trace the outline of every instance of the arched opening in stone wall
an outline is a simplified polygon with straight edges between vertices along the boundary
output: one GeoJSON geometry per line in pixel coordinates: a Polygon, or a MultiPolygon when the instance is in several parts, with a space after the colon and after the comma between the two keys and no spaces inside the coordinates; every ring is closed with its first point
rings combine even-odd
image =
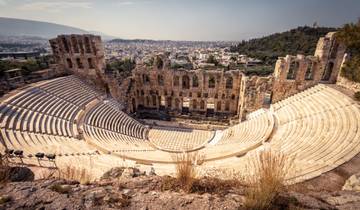
{"type": "Polygon", "coordinates": [[[179,86],[179,76],[174,76],[174,86],[177,86],[175,87],[179,86]]]}
{"type": "Polygon", "coordinates": [[[67,67],[71,69],[72,67],[73,69],[73,66],[72,62],[70,58],[68,58],[66,59],[67,63],[67,67]]]}
{"type": "Polygon", "coordinates": [[[175,109],[179,109],[180,105],[180,101],[177,97],[175,100],[175,109]]]}
{"type": "Polygon", "coordinates": [[[167,108],[170,108],[171,110],[172,104],[172,98],[171,97],[167,97],[166,101],[167,100],[166,104],[167,102],[167,108]]]}
{"type": "Polygon", "coordinates": [[[311,61],[309,61],[307,65],[307,69],[305,75],[305,80],[313,80],[313,62],[311,61]]]}
{"type": "Polygon", "coordinates": [[[214,77],[213,76],[209,76],[208,87],[211,88],[215,88],[215,84],[216,82],[214,77]]]}
{"type": "Polygon", "coordinates": [[[198,87],[199,86],[198,79],[198,78],[195,74],[192,78],[192,87],[198,87]]]}
{"type": "Polygon", "coordinates": [[[79,69],[83,69],[83,65],[80,58],[76,58],[77,66],[79,69]]]}
{"type": "Polygon", "coordinates": [[[147,96],[146,97],[145,105],[148,107],[150,104],[150,98],[151,97],[147,96]]]}
{"type": "Polygon", "coordinates": [[[93,59],[92,58],[88,58],[88,65],[90,69],[94,69],[93,59]]]}
{"type": "Polygon", "coordinates": [[[145,74],[143,74],[143,83],[145,84],[149,84],[150,82],[149,76],[145,74]]]}
{"type": "Polygon", "coordinates": [[[203,110],[205,109],[205,101],[203,100],[201,100],[200,105],[200,109],[203,110]]]}
{"type": "Polygon", "coordinates": [[[226,80],[226,89],[232,89],[233,87],[233,78],[232,77],[228,77],[226,80]]]}
{"type": "Polygon", "coordinates": [[[76,37],[72,36],[71,39],[72,44],[74,52],[77,53],[79,53],[79,49],[78,44],[76,37]]]}
{"type": "Polygon", "coordinates": [[[226,101],[225,106],[225,111],[230,111],[230,102],[228,101],[226,101]]]}
{"type": "Polygon", "coordinates": [[[164,63],[161,57],[157,56],[156,56],[155,60],[155,64],[157,68],[158,69],[162,69],[164,64],[164,63]]]}
{"type": "Polygon", "coordinates": [[[157,105],[157,99],[156,95],[152,95],[152,106],[156,107],[157,105]]]}
{"type": "Polygon", "coordinates": [[[189,89],[190,87],[190,80],[188,76],[186,75],[185,74],[182,78],[182,88],[185,89],[189,89]]]}
{"type": "Polygon", "coordinates": [[[322,76],[322,80],[324,81],[328,81],[330,78],[333,71],[334,65],[334,63],[333,62],[329,62],[328,65],[327,65],[325,70],[322,76]]]}
{"type": "Polygon", "coordinates": [[[216,106],[217,112],[219,112],[221,111],[221,101],[218,101],[217,104],[217,108],[216,106]]]}
{"type": "Polygon", "coordinates": [[[66,39],[67,38],[62,38],[63,46],[64,46],[65,52],[69,53],[70,51],[68,43],[66,39]]]}
{"type": "Polygon", "coordinates": [[[193,109],[197,109],[197,100],[193,99],[192,102],[192,107],[193,109]]]}
{"type": "Polygon", "coordinates": [[[89,37],[85,37],[85,49],[86,53],[91,53],[90,41],[89,37]]]}
{"type": "Polygon", "coordinates": [[[289,69],[287,76],[287,79],[290,80],[294,80],[296,77],[299,67],[299,62],[297,61],[291,61],[289,69]]]}
{"type": "Polygon", "coordinates": [[[163,86],[164,84],[164,80],[163,75],[158,75],[158,85],[163,86]]]}

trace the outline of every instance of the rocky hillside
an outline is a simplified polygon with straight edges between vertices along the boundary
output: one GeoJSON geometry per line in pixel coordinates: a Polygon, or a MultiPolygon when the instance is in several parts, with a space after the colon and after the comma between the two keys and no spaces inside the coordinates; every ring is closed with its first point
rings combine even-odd
{"type": "MultiPolygon", "coordinates": [[[[100,181],[88,184],[81,184],[76,181],[71,181],[59,179],[47,179],[34,181],[14,182],[1,186],[0,191],[0,209],[150,209],[199,209],[244,209],[243,205],[245,197],[245,187],[234,184],[229,181],[219,180],[212,178],[203,178],[197,181],[193,190],[187,193],[174,186],[175,178],[157,176],[153,171],[148,175],[134,168],[115,168],[105,174],[100,181]]],[[[290,188],[286,193],[282,193],[274,203],[274,209],[357,209],[360,205],[360,193],[355,191],[318,192],[314,191],[309,191],[302,193],[296,190],[290,188]]],[[[359,186],[358,176],[354,176],[351,181],[348,181],[347,186],[354,190],[353,186],[359,186]]]]}

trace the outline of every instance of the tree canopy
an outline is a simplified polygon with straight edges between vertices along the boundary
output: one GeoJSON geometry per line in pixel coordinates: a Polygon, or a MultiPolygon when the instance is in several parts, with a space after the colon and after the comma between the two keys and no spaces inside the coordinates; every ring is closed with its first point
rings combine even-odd
{"type": "Polygon", "coordinates": [[[350,23],[345,25],[340,29],[336,35],[337,39],[344,44],[347,48],[347,53],[349,54],[349,58],[345,63],[342,70],[341,71],[341,76],[343,76],[348,79],[355,82],[360,82],[360,20],[358,24],[356,24],[350,23]]]}
{"type": "Polygon", "coordinates": [[[304,26],[281,33],[277,33],[267,36],[261,38],[253,39],[247,41],[243,41],[236,46],[231,47],[231,51],[236,52],[247,55],[251,57],[263,60],[265,64],[274,65],[278,57],[287,55],[288,54],[292,55],[301,54],[310,55],[314,54],[319,37],[325,36],[329,32],[338,30],[336,28],[320,27],[312,27],[304,26]]]}

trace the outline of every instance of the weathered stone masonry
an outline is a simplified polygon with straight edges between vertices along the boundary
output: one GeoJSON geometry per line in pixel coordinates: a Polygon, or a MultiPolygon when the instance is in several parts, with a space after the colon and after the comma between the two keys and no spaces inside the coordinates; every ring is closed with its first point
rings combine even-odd
{"type": "Polygon", "coordinates": [[[100,37],[91,35],[62,35],[50,41],[55,59],[58,63],[59,67],[93,82],[97,86],[106,91],[125,105],[126,112],[135,112],[139,110],[162,110],[173,116],[185,115],[192,116],[199,116],[205,119],[209,117],[220,119],[244,119],[246,114],[293,95],[319,83],[336,83],[341,65],[344,57],[345,47],[339,44],[335,39],[335,33],[330,33],[319,39],[314,56],[301,55],[280,57],[277,61],[273,75],[267,77],[247,76],[240,70],[230,70],[226,71],[221,69],[210,70],[196,69],[198,70],[170,69],[170,62],[165,55],[156,55],[156,59],[162,59],[155,65],[139,63],[128,78],[119,78],[113,74],[105,72],[105,66],[104,49],[100,37]]]}

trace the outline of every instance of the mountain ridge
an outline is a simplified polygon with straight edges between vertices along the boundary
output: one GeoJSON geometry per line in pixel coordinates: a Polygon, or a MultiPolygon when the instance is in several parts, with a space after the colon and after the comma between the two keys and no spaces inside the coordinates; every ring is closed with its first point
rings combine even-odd
{"type": "Polygon", "coordinates": [[[61,24],[53,23],[42,21],[30,20],[4,17],[0,17],[0,35],[5,36],[30,36],[43,38],[48,39],[53,38],[61,34],[87,34],[94,33],[102,36],[105,40],[115,38],[115,37],[105,34],[101,32],[90,31],[75,27],[61,24]]]}

